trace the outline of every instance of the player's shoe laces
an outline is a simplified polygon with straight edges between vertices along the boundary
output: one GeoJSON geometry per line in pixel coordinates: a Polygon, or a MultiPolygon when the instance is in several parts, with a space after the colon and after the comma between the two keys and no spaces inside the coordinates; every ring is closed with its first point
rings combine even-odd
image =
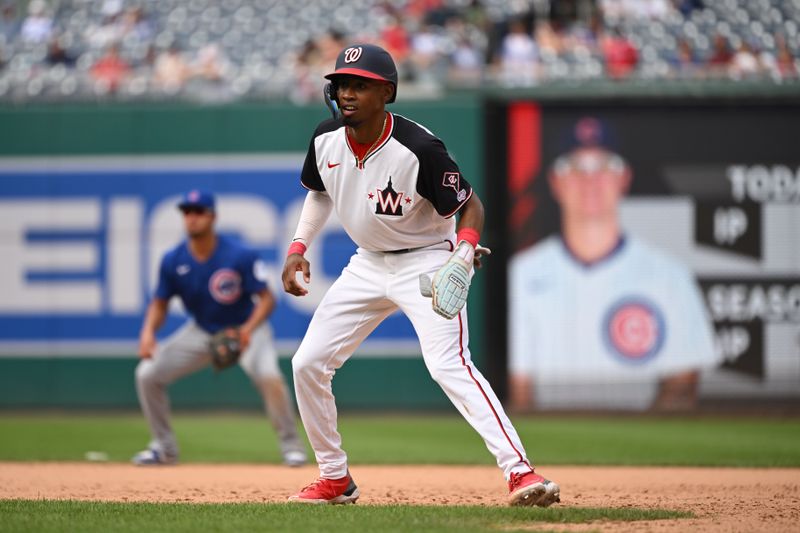
{"type": "Polygon", "coordinates": [[[296,450],[292,450],[286,452],[283,457],[283,463],[288,466],[293,467],[297,467],[305,465],[307,462],[307,458],[306,454],[302,451],[296,450]]]}
{"type": "Polygon", "coordinates": [[[288,502],[300,503],[323,504],[342,504],[355,503],[360,495],[358,489],[349,473],[345,477],[337,479],[330,479],[320,478],[304,488],[297,494],[290,497],[288,502]]]}
{"type": "Polygon", "coordinates": [[[555,503],[560,502],[560,487],[555,483],[531,471],[526,473],[512,473],[508,482],[509,490],[509,504],[513,506],[534,506],[547,507],[555,503]]]}
{"type": "Polygon", "coordinates": [[[173,465],[177,463],[177,458],[166,456],[154,449],[148,449],[137,453],[131,460],[134,465],[141,466],[166,465],[173,465]]]}

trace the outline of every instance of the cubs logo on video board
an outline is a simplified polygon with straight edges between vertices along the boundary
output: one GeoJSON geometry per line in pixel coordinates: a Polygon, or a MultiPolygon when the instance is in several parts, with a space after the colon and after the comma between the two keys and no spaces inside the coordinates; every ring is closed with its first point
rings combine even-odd
{"type": "Polygon", "coordinates": [[[608,348],[617,355],[629,362],[636,363],[642,363],[653,358],[657,355],[663,344],[665,336],[665,322],[659,309],[651,303],[641,298],[627,298],[612,306],[603,322],[604,335],[608,348]]]}

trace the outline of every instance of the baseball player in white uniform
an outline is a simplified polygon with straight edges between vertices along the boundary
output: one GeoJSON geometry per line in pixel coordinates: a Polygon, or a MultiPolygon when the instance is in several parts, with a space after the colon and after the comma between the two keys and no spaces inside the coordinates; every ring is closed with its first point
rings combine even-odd
{"type": "Polygon", "coordinates": [[[716,364],[711,328],[700,294],[689,268],[634,237],[621,233],[617,205],[628,187],[632,172],[621,157],[595,145],[579,148],[555,161],[550,177],[550,186],[562,212],[562,235],[551,237],[514,257],[510,266],[509,289],[509,334],[512,404],[515,408],[608,409],[643,410],[651,407],[666,410],[690,408],[695,404],[699,369],[716,364]]]}
{"type": "Polygon", "coordinates": [[[475,259],[488,251],[477,246],[484,219],[482,204],[447,152],[445,145],[428,130],[409,119],[385,111],[385,104],[395,101],[398,74],[391,56],[380,47],[361,43],[344,49],[338,57],[335,71],[325,77],[331,80],[331,94],[342,116],[319,123],[311,141],[300,180],[308,193],[282,275],[285,291],[299,297],[308,292],[297,278],[298,271],[306,284],[310,281],[310,266],[303,254],[334,208],[349,236],[359,248],[322,300],[292,361],[298,407],[320,469],[320,477],[289,500],[294,502],[343,504],[355,502],[360,494],[349,472],[346,452],[342,451],[331,381],[335,372],[381,321],[398,309],[407,315],[418,334],[426,367],[464,417],[479,432],[509,483],[511,505],[549,505],[559,500],[559,486],[535,473],[515,430],[491,388],[471,361],[465,301],[475,259]]]}
{"type": "Polygon", "coordinates": [[[264,268],[255,251],[243,247],[231,239],[216,234],[213,227],[216,217],[214,196],[209,192],[194,190],[187,193],[178,206],[183,215],[188,238],[164,255],[161,264],[157,289],[147,311],[140,335],[139,353],[141,360],[136,370],[136,386],[141,407],[150,427],[152,438],[148,448],[136,454],[132,460],[137,465],[175,464],[179,455],[178,445],[170,423],[170,410],[167,387],[177,379],[208,366],[211,362],[209,340],[213,334],[230,327],[237,327],[243,352],[239,364],[262,395],[271,422],[278,436],[285,464],[298,467],[306,462],[305,448],[298,435],[293,407],[284,378],[280,372],[271,329],[266,321],[276,303],[263,278],[264,268]],[[174,296],[180,297],[191,319],[161,343],[157,344],[155,334],[166,318],[169,299],[174,296]]]}

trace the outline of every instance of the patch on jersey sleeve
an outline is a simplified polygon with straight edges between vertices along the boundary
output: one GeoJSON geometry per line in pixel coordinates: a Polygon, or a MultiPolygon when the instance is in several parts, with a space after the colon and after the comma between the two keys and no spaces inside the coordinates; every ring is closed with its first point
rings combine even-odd
{"type": "Polygon", "coordinates": [[[655,357],[662,347],[665,339],[666,329],[662,312],[653,304],[644,298],[636,297],[626,297],[615,303],[606,314],[603,323],[603,336],[609,349],[625,361],[636,364],[641,364],[655,357]]]}
{"type": "Polygon", "coordinates": [[[215,272],[209,279],[209,291],[214,300],[221,304],[231,304],[237,301],[242,293],[242,287],[241,276],[235,270],[224,268],[215,272]]]}
{"type": "MultiPolygon", "coordinates": [[[[399,216],[403,216],[403,202],[405,195],[405,191],[396,191],[393,189],[391,175],[387,185],[383,190],[376,189],[376,194],[368,193],[368,199],[376,202],[375,214],[382,215],[399,216]]],[[[409,196],[405,200],[406,205],[412,202],[409,196]]]]}
{"type": "Polygon", "coordinates": [[[456,172],[445,172],[443,176],[443,186],[451,188],[457,193],[461,192],[460,191],[460,173],[456,172]]]}

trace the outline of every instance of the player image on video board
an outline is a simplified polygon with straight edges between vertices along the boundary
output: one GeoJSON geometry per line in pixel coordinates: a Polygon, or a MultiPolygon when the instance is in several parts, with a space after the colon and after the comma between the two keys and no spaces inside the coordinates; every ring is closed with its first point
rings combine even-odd
{"type": "Polygon", "coordinates": [[[695,406],[699,370],[716,364],[710,322],[705,311],[701,295],[688,267],[621,227],[619,206],[633,179],[633,171],[624,158],[602,146],[602,124],[588,116],[576,122],[574,147],[553,161],[546,178],[560,213],[560,231],[515,255],[510,265],[509,298],[511,400],[516,409],[540,408],[681,409],[695,406]]]}
{"type": "Polygon", "coordinates": [[[797,107],[677,103],[668,108],[658,104],[598,105],[591,109],[524,102],[508,106],[509,140],[508,160],[510,256],[508,274],[508,366],[511,400],[519,409],[688,409],[705,403],[745,398],[769,401],[796,401],[800,394],[800,236],[796,222],[800,213],[800,160],[792,146],[791,126],[797,107]]]}

